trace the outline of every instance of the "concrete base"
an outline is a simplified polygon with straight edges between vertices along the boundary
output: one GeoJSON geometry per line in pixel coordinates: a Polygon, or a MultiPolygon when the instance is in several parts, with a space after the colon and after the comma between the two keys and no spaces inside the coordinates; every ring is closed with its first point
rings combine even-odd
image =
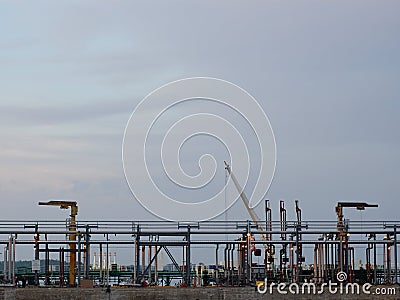
{"type": "Polygon", "coordinates": [[[236,287],[229,288],[212,287],[208,288],[112,288],[110,293],[106,293],[106,289],[96,288],[0,288],[0,300],[26,300],[30,299],[53,300],[73,299],[74,300],[107,300],[111,299],[116,300],[129,300],[138,299],[142,300],[165,299],[180,299],[195,300],[197,299],[218,300],[228,299],[226,300],[263,299],[334,299],[400,299],[400,289],[396,286],[396,295],[385,296],[381,295],[339,295],[324,294],[322,295],[279,295],[276,291],[272,295],[268,294],[262,295],[257,292],[254,287],[236,287]]]}

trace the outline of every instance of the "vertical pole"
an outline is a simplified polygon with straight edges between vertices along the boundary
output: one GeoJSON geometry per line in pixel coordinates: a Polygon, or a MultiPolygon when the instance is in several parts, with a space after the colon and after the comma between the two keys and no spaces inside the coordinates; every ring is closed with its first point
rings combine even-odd
{"type": "Polygon", "coordinates": [[[136,265],[135,267],[137,271],[136,273],[137,275],[136,282],[134,283],[139,283],[138,280],[139,280],[140,260],[140,228],[138,224],[137,228],[136,239],[136,265]]]}
{"type": "Polygon", "coordinates": [[[103,278],[103,254],[102,245],[100,242],[99,247],[99,271],[100,269],[99,277],[100,277],[99,279],[101,284],[103,284],[104,283],[103,278]]]}
{"type": "Polygon", "coordinates": [[[387,283],[390,284],[391,284],[391,248],[389,243],[386,244],[387,254],[387,276],[388,280],[387,283]]]}
{"type": "Polygon", "coordinates": [[[144,275],[145,267],[145,247],[143,244],[142,249],[142,257],[141,272],[142,277],[141,275],[142,282],[143,280],[144,282],[144,277],[145,273],[144,275]]]}
{"type": "Polygon", "coordinates": [[[14,278],[16,274],[15,270],[16,258],[16,236],[15,234],[12,238],[13,257],[12,268],[13,278],[14,278]]]}
{"type": "MultiPolygon", "coordinates": [[[[76,244],[74,243],[70,243],[70,260],[69,281],[69,285],[71,286],[75,286],[76,265],[76,244]]],[[[71,210],[71,219],[69,229],[69,231],[73,232],[76,231],[76,224],[75,217],[74,208],[72,205],[71,210]]],[[[76,234],[74,233],[70,233],[69,236],[69,240],[71,241],[75,241],[76,239],[76,234]]]]}
{"type": "Polygon", "coordinates": [[[81,273],[81,235],[82,234],[78,233],[78,266],[77,283],[78,287],[80,287],[81,273]]]}
{"type": "Polygon", "coordinates": [[[227,250],[228,246],[229,245],[225,244],[224,255],[224,274],[226,278],[228,276],[227,269],[228,266],[227,261],[227,250]]]}
{"type": "Polygon", "coordinates": [[[191,258],[191,230],[190,225],[188,225],[187,230],[188,230],[187,234],[186,243],[187,241],[186,256],[186,286],[189,287],[191,282],[191,268],[190,264],[191,258]]]}
{"type": "MultiPolygon", "coordinates": [[[[90,258],[91,254],[90,247],[90,236],[89,229],[90,231],[89,225],[86,225],[86,234],[85,238],[86,242],[85,267],[85,279],[89,279],[90,267],[90,258]]],[[[95,265],[95,262],[94,263],[95,265]]]]}
{"type": "Polygon", "coordinates": [[[219,282],[219,270],[218,265],[219,267],[218,260],[218,256],[219,244],[216,244],[215,260],[216,262],[215,277],[216,284],[220,283],[219,282]]]}
{"type": "Polygon", "coordinates": [[[155,284],[157,287],[158,283],[158,253],[157,255],[158,251],[158,246],[154,246],[154,252],[156,256],[155,258],[154,267],[154,278],[155,284]]]}
{"type": "Polygon", "coordinates": [[[317,278],[317,283],[318,281],[318,259],[317,261],[318,255],[318,244],[315,244],[314,247],[314,273],[313,271],[314,275],[314,278],[317,278]]]}
{"type": "Polygon", "coordinates": [[[185,282],[186,282],[185,267],[186,267],[185,260],[185,245],[183,245],[182,248],[182,263],[181,267],[182,271],[181,274],[182,272],[182,283],[185,282]]]}
{"type": "Polygon", "coordinates": [[[394,280],[396,281],[393,283],[397,284],[398,282],[398,274],[397,257],[397,229],[395,224],[394,226],[394,253],[395,275],[394,280]]]}
{"type": "Polygon", "coordinates": [[[331,250],[331,254],[332,258],[331,259],[332,263],[331,276],[331,280],[335,280],[334,279],[335,270],[337,269],[337,248],[336,243],[331,245],[332,249],[331,250]]]}
{"type": "MultiPolygon", "coordinates": [[[[247,248],[247,260],[248,278],[248,283],[252,281],[252,265],[251,267],[252,262],[251,243],[251,232],[250,221],[248,221],[247,224],[247,241],[248,239],[247,248]]],[[[233,266],[233,261],[232,264],[233,266]]]]}
{"type": "MultiPolygon", "coordinates": [[[[376,284],[377,284],[377,264],[376,266],[377,258],[376,247],[376,243],[374,243],[373,248],[374,256],[373,254],[374,258],[373,256],[374,264],[374,279],[373,283],[376,284]]],[[[376,241],[376,236],[374,233],[374,241],[376,241]]]]}
{"type": "Polygon", "coordinates": [[[137,239],[137,235],[135,235],[134,238],[134,259],[133,282],[136,283],[137,283],[137,275],[138,270],[137,266],[138,264],[137,260],[138,248],[137,239]]]}
{"type": "MultiPolygon", "coordinates": [[[[39,237],[38,230],[38,226],[36,223],[35,228],[35,260],[39,260],[39,237]]],[[[39,286],[39,271],[35,271],[35,285],[39,286]]]]}
{"type": "Polygon", "coordinates": [[[339,244],[338,257],[340,270],[342,273],[343,269],[343,243],[341,233],[339,233],[339,244]]]}
{"type": "Polygon", "coordinates": [[[59,279],[60,281],[60,285],[61,287],[64,286],[64,248],[61,247],[60,250],[60,259],[59,257],[60,265],[60,270],[59,275],[60,275],[59,279]]]}
{"type": "Polygon", "coordinates": [[[325,268],[324,277],[324,281],[325,283],[328,279],[329,265],[329,247],[326,242],[328,238],[329,237],[325,236],[325,268]]]}
{"type": "Polygon", "coordinates": [[[300,262],[299,258],[300,254],[299,243],[299,224],[297,224],[296,227],[296,251],[296,265],[295,282],[299,283],[299,264],[300,262]]]}
{"type": "Polygon", "coordinates": [[[229,286],[230,278],[230,252],[231,244],[227,244],[226,250],[227,264],[227,280],[229,286]]]}
{"type": "MultiPolygon", "coordinates": [[[[290,245],[290,266],[291,266],[290,270],[291,280],[290,280],[293,284],[294,276],[294,255],[293,250],[294,252],[294,246],[292,242],[290,245]]],[[[292,241],[293,240],[292,236],[290,236],[290,240],[292,241]]]]}
{"type": "Polygon", "coordinates": [[[385,243],[383,243],[383,272],[384,278],[383,278],[385,283],[387,284],[388,283],[387,276],[387,248],[386,250],[387,244],[385,243]]]}
{"type": "MultiPolygon", "coordinates": [[[[286,276],[287,256],[287,244],[283,244],[281,249],[282,253],[280,253],[280,264],[281,278],[283,281],[285,274],[286,276]],[[282,267],[283,265],[283,269],[282,271],[282,267]]],[[[284,232],[287,230],[287,226],[286,221],[287,220],[286,213],[285,204],[283,200],[280,200],[280,228],[282,232],[284,232]]],[[[287,237],[286,233],[282,233],[281,234],[281,240],[286,242],[287,238],[287,237]]],[[[292,270],[293,268],[293,261],[291,261],[290,263],[292,270]]],[[[289,249],[293,248],[291,244],[289,249]]],[[[272,231],[272,223],[270,227],[272,231]]],[[[290,253],[290,258],[291,256],[291,251],[290,253]]]]}
{"type": "Polygon", "coordinates": [[[251,248],[250,244],[251,236],[250,232],[248,231],[246,236],[247,240],[246,251],[247,255],[246,256],[246,284],[250,284],[249,283],[251,280],[251,273],[250,264],[251,248]]]}
{"type": "Polygon", "coordinates": [[[244,275],[244,247],[243,240],[244,242],[243,236],[240,240],[241,242],[238,249],[238,273],[239,283],[240,285],[243,281],[244,275]]]}
{"type": "Polygon", "coordinates": [[[11,234],[8,239],[7,249],[8,257],[8,269],[7,276],[10,282],[13,283],[14,279],[12,276],[11,268],[12,268],[11,262],[12,258],[11,241],[11,234]]]}
{"type": "Polygon", "coordinates": [[[321,264],[322,268],[321,277],[321,282],[323,282],[324,278],[326,265],[325,264],[325,255],[324,244],[321,243],[321,257],[322,255],[321,264]]]}
{"type": "MultiPolygon", "coordinates": [[[[269,268],[268,265],[270,257],[272,257],[273,250],[273,246],[272,244],[268,244],[266,248],[265,246],[264,253],[264,260],[265,278],[267,275],[267,271],[272,269],[273,271],[274,269],[274,265],[272,265],[272,268],[269,268]]],[[[269,200],[265,200],[265,211],[266,227],[265,227],[267,231],[272,231],[272,212],[270,207],[269,200]]],[[[266,233],[266,240],[271,242],[272,238],[272,233],[268,233],[267,235],[266,233]]],[[[281,268],[283,266],[280,264],[281,268]]],[[[281,259],[280,262],[281,263],[281,259]]]]}
{"type": "Polygon", "coordinates": [[[370,251],[372,247],[371,243],[370,245],[369,243],[366,249],[366,268],[367,280],[365,280],[369,283],[371,283],[371,264],[370,251]]]}
{"type": "Polygon", "coordinates": [[[12,255],[11,238],[11,234],[10,237],[8,239],[8,278],[10,278],[10,282],[13,283],[14,283],[14,277],[12,275],[12,255]]]}
{"type": "Polygon", "coordinates": [[[4,247],[4,254],[3,269],[3,273],[5,277],[6,283],[9,279],[7,273],[7,263],[8,265],[7,259],[7,255],[8,255],[7,251],[7,247],[8,246],[4,247]]]}
{"type": "Polygon", "coordinates": [[[83,253],[82,251],[83,259],[83,279],[86,279],[87,277],[87,270],[86,266],[87,260],[86,254],[87,256],[86,245],[86,241],[83,246],[83,253]]]}
{"type": "Polygon", "coordinates": [[[137,279],[136,283],[139,283],[140,273],[139,274],[140,270],[140,228],[138,224],[137,229],[137,233],[136,237],[137,241],[137,246],[136,251],[137,249],[136,256],[136,260],[137,266],[136,264],[137,272],[137,279]]]}
{"type": "MultiPolygon", "coordinates": [[[[46,241],[45,247],[45,278],[45,284],[48,285],[50,284],[49,260],[49,247],[47,242],[46,241]]],[[[47,240],[47,234],[46,236],[46,240],[47,240]]]]}
{"type": "Polygon", "coordinates": [[[109,247],[108,240],[109,242],[108,232],[106,235],[107,242],[106,247],[106,273],[107,279],[106,277],[107,288],[109,285],[109,247]]]}
{"type": "Polygon", "coordinates": [[[234,258],[233,260],[234,255],[233,255],[235,248],[235,244],[232,244],[231,253],[231,260],[232,272],[231,281],[233,286],[234,284],[234,277],[235,279],[234,272],[234,258]]]}
{"type": "Polygon", "coordinates": [[[110,251],[108,254],[109,259],[108,260],[108,268],[107,273],[108,281],[107,281],[109,285],[110,274],[109,276],[111,270],[112,258],[112,254],[110,251]]]}

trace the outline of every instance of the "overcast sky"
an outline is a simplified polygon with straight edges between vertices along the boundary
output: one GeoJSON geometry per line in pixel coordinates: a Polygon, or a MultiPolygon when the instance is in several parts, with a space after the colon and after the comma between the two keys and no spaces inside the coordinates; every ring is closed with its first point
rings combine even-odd
{"type": "MultiPolygon", "coordinates": [[[[304,220],[335,220],[334,207],[337,201],[362,201],[378,203],[380,207],[363,213],[346,211],[346,216],[355,219],[398,219],[399,208],[400,126],[400,83],[400,1],[97,1],[91,1],[1,1],[0,7],[0,183],[1,219],[64,219],[67,212],[54,208],[38,207],[37,202],[52,199],[75,199],[80,203],[79,219],[156,219],[132,197],[123,175],[121,157],[121,146],[125,126],[134,107],[151,91],[171,81],[191,76],[208,76],[228,80],[244,88],[258,100],[270,119],[277,143],[277,173],[267,196],[272,201],[273,219],[278,219],[278,201],[286,199],[289,218],[294,216],[294,199],[300,199],[304,220]]],[[[227,214],[232,219],[250,218],[240,201],[227,214]]],[[[198,157],[188,156],[197,167],[198,157]]],[[[263,209],[260,205],[256,211],[263,217],[263,209]]],[[[215,180],[224,181],[222,171],[215,180]]],[[[233,196],[237,193],[233,190],[227,193],[233,196]]]]}

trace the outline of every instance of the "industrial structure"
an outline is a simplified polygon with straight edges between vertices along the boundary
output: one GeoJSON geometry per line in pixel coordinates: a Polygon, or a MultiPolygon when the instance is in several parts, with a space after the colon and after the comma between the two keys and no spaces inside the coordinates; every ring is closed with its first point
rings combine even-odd
{"type": "MultiPolygon", "coordinates": [[[[0,234],[4,257],[2,281],[12,283],[15,277],[27,276],[30,284],[42,284],[56,286],[82,286],[82,282],[100,285],[127,284],[135,286],[178,284],[182,286],[214,285],[235,286],[252,284],[267,277],[270,282],[297,282],[312,281],[320,283],[335,279],[339,270],[347,273],[349,282],[398,283],[397,236],[398,221],[351,221],[344,218],[343,207],[362,209],[372,206],[366,203],[338,202],[336,209],[338,221],[302,221],[299,202],[295,201],[296,220],[287,221],[285,201],[279,201],[279,221],[272,221],[271,201],[266,200],[264,220],[185,222],[147,221],[81,221],[75,219],[77,210],[71,211],[71,217],[66,221],[0,221],[0,234]],[[16,254],[25,244],[34,248],[32,267],[23,269],[16,268],[16,254]],[[116,254],[111,253],[110,247],[116,247],[125,245],[130,254],[131,263],[123,266],[116,264],[116,254]],[[202,247],[213,263],[199,265],[193,254],[197,247],[202,247]],[[50,266],[50,255],[57,253],[57,267],[50,266]],[[163,269],[160,263],[161,252],[169,266],[163,269]],[[356,256],[365,261],[361,266],[356,260],[356,256]]],[[[73,209],[78,205],[74,203],[45,203],[73,209]]]]}
{"type": "Polygon", "coordinates": [[[265,216],[261,219],[250,206],[247,198],[229,166],[225,161],[225,169],[232,180],[252,220],[234,221],[173,222],[161,221],[77,221],[78,206],[76,201],[55,200],[46,202],[39,202],[39,205],[57,206],[63,209],[71,209],[70,217],[65,221],[0,221],[0,242],[4,247],[3,273],[1,279],[3,283],[18,282],[18,277],[25,276],[31,285],[71,286],[118,285],[143,286],[154,285],[170,286],[174,284],[181,286],[215,285],[232,286],[251,285],[268,278],[268,282],[309,282],[322,283],[336,280],[338,272],[346,272],[348,282],[367,282],[377,284],[398,283],[397,236],[398,221],[351,221],[344,218],[343,208],[365,209],[379,205],[360,202],[338,202],[336,208],[337,221],[306,221],[302,219],[302,211],[298,200],[294,201],[295,220],[287,221],[287,209],[283,200],[279,200],[279,221],[272,221],[271,201],[265,199],[265,216]],[[16,250],[24,245],[33,245],[34,253],[31,267],[22,269],[16,268],[16,250]],[[122,245],[128,248],[131,263],[126,266],[118,265],[115,251],[113,264],[110,248],[122,245]],[[207,248],[210,264],[196,264],[197,259],[192,256],[197,247],[207,248]],[[57,268],[50,268],[50,253],[57,253],[57,268]],[[163,267],[159,262],[162,253],[171,263],[163,267]],[[356,256],[366,263],[357,265],[356,256]]]}

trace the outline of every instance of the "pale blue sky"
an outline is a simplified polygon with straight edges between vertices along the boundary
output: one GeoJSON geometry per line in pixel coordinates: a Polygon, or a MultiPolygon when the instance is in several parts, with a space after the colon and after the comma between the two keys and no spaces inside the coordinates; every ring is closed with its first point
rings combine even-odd
{"type": "MultiPolygon", "coordinates": [[[[244,88],[258,100],[270,118],[276,137],[278,152],[276,176],[267,197],[272,200],[274,219],[278,218],[278,200],[285,199],[293,217],[293,199],[299,199],[306,219],[335,219],[334,208],[336,202],[347,200],[379,203],[380,209],[364,212],[363,219],[398,219],[399,176],[400,48],[400,2],[394,1],[297,1],[8,1],[0,1],[0,195],[3,206],[1,219],[20,218],[49,219],[49,209],[37,206],[37,202],[53,198],[76,199],[80,206],[79,219],[154,219],[133,199],[123,177],[121,158],[121,143],[125,125],[133,108],[152,90],[173,80],[194,76],[209,76],[228,80],[244,88]]],[[[231,219],[249,218],[239,201],[229,213],[231,219]]],[[[52,209],[51,219],[65,219],[66,212],[52,209]]],[[[349,212],[348,216],[359,220],[359,212],[349,212]]],[[[262,206],[257,211],[262,215],[262,206]]]]}

